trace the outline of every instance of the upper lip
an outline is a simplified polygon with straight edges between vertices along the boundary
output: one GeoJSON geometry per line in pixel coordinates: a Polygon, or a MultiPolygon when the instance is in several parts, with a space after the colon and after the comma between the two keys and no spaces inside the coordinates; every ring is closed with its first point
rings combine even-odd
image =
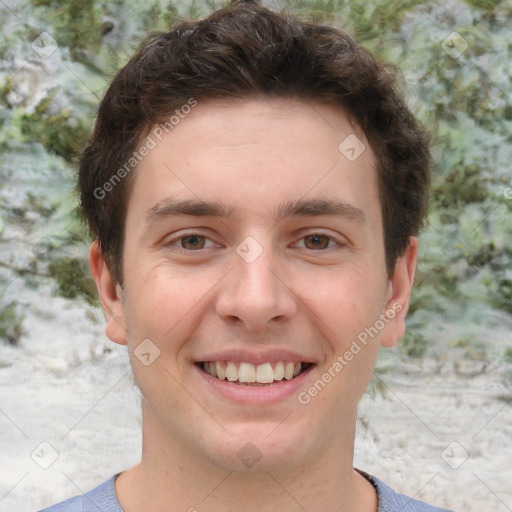
{"type": "Polygon", "coordinates": [[[314,359],[308,356],[299,354],[295,352],[285,349],[279,349],[267,349],[259,351],[250,351],[246,349],[233,349],[222,351],[209,353],[199,357],[195,362],[209,362],[222,361],[243,362],[253,364],[261,364],[269,362],[271,363],[281,361],[299,363],[314,363],[314,359]]]}

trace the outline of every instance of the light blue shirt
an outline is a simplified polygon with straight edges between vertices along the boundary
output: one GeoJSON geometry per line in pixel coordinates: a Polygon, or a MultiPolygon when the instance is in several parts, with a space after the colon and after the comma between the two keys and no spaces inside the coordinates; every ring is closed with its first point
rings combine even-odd
{"type": "MultiPolygon", "coordinates": [[[[39,512],[123,512],[115,492],[114,482],[117,475],[113,475],[110,479],[83,495],[76,496],[60,503],[45,509],[39,512]]],[[[397,493],[384,483],[376,478],[362,471],[356,470],[372,483],[376,490],[378,495],[378,512],[453,512],[446,509],[441,509],[397,493]]]]}

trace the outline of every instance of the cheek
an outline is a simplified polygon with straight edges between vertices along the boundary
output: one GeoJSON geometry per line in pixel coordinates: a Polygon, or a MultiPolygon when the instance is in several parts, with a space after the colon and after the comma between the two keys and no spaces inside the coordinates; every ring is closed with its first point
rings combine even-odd
{"type": "Polygon", "coordinates": [[[381,313],[385,298],[386,284],[382,276],[372,272],[368,267],[361,265],[350,265],[350,267],[335,269],[331,272],[322,274],[318,273],[315,277],[302,284],[301,300],[323,321],[325,338],[333,340],[333,347],[337,353],[345,349],[348,344],[367,328],[373,326],[381,313]]]}
{"type": "Polygon", "coordinates": [[[162,268],[155,268],[145,274],[140,268],[138,274],[127,279],[125,285],[127,301],[125,307],[130,357],[135,379],[142,394],[155,408],[164,406],[153,398],[165,396],[165,406],[162,410],[162,414],[167,410],[172,410],[186,398],[183,389],[180,385],[186,365],[182,350],[186,341],[190,339],[199,322],[206,299],[205,292],[212,286],[201,279],[193,279],[189,276],[178,276],[162,271],[162,268]]]}
{"type": "Polygon", "coordinates": [[[126,285],[127,307],[127,324],[129,328],[129,336],[134,344],[147,337],[152,340],[162,349],[168,349],[175,346],[172,340],[183,340],[189,330],[198,322],[197,317],[206,298],[205,291],[211,288],[211,278],[197,274],[194,278],[188,274],[184,275],[177,275],[173,272],[160,266],[146,272],[141,270],[131,279],[127,279],[126,285]]]}

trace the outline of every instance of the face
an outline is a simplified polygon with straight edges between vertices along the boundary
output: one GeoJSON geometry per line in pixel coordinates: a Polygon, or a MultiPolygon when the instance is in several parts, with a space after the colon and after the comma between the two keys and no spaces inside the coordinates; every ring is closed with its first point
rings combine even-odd
{"type": "Polygon", "coordinates": [[[391,346],[402,334],[416,258],[415,238],[390,279],[386,274],[382,220],[378,195],[375,158],[363,133],[336,107],[293,100],[254,99],[241,102],[202,102],[152,149],[137,168],[128,204],[123,262],[124,280],[122,288],[113,281],[95,245],[91,250],[91,265],[107,319],[107,334],[115,343],[128,344],[134,373],[143,397],[144,425],[166,442],[222,468],[240,471],[249,466],[247,456],[259,458],[257,469],[270,470],[316,461],[331,448],[353,443],[356,406],[371,378],[380,344],[391,346]]]}

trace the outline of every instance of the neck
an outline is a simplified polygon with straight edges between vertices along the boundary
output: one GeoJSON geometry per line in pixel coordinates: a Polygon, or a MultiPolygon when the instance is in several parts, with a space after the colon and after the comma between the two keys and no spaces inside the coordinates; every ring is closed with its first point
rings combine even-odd
{"type": "Polygon", "coordinates": [[[162,512],[169,510],[169,504],[173,504],[173,509],[194,512],[230,512],[234,510],[257,512],[264,510],[323,512],[377,512],[377,497],[374,488],[367,480],[354,470],[352,466],[355,428],[355,419],[340,429],[340,437],[306,460],[296,462],[292,467],[257,470],[258,464],[244,472],[219,466],[175,439],[163,430],[160,424],[145,414],[143,425],[143,446],[141,462],[136,466],[122,473],[117,479],[115,485],[117,495],[124,512],[140,512],[147,510],[162,512]]]}

